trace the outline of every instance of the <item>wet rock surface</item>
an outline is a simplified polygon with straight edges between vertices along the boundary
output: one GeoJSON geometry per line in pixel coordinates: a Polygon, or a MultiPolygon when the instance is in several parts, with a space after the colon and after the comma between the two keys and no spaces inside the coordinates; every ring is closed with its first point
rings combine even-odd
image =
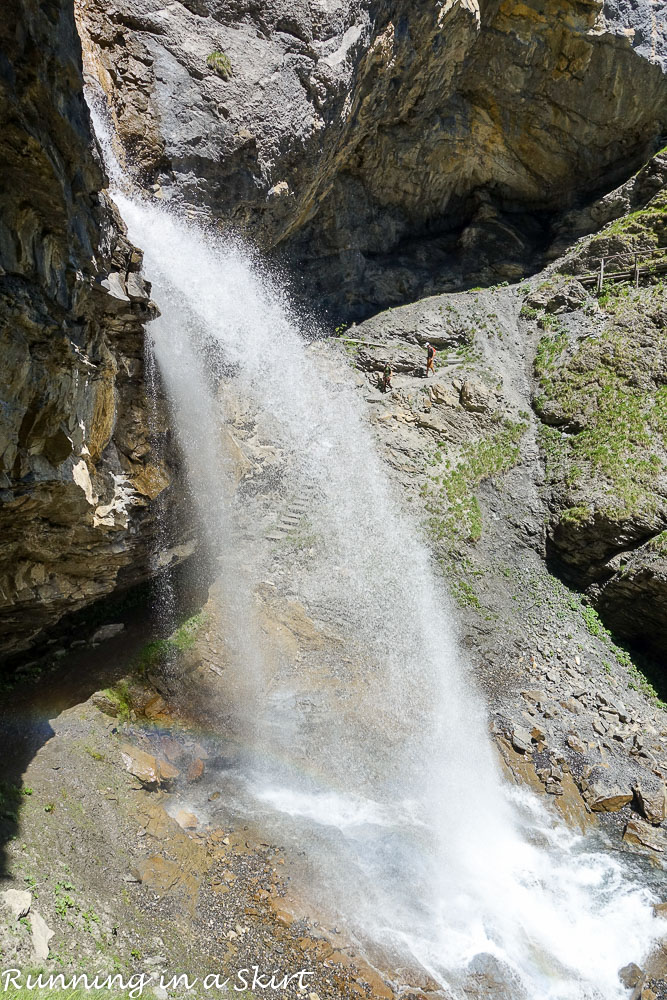
{"type": "MultiPolygon", "coordinates": [[[[0,656],[38,642],[45,627],[112,591],[123,578],[128,584],[147,575],[152,519],[149,506],[171,482],[169,466],[152,451],[144,367],[144,328],[155,312],[148,285],[141,275],[141,253],[127,241],[123,224],[103,190],[107,183],[93,141],[88,111],[83,99],[80,45],[69,1],[44,6],[29,0],[14,0],[5,6],[0,35],[5,67],[0,76],[1,117],[0,154],[3,166],[0,244],[0,342],[3,358],[0,389],[0,656]]],[[[154,424],[159,436],[161,415],[154,424]]]]}

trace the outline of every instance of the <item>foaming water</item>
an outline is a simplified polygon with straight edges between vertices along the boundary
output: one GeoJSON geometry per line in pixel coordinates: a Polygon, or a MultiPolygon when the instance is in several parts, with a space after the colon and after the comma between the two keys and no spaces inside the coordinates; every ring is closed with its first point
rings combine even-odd
{"type": "Polygon", "coordinates": [[[360,939],[376,943],[398,965],[417,961],[459,998],[473,975],[494,975],[512,1000],[615,1000],[625,996],[616,971],[628,961],[640,961],[658,935],[648,892],[629,881],[620,865],[559,825],[532,796],[507,789],[498,772],[486,733],[482,710],[453,637],[449,602],[417,531],[392,494],[351,379],[324,350],[309,347],[281,291],[238,248],[159,207],[117,193],[116,200],[133,239],[145,252],[145,271],[163,315],[150,327],[153,346],[209,543],[221,566],[220,594],[236,688],[236,714],[251,749],[245,764],[229,771],[227,800],[287,846],[306,854],[311,887],[360,939]],[[315,652],[289,664],[258,621],[255,591],[263,579],[259,543],[244,542],[244,510],[227,436],[233,402],[240,399],[256,417],[261,439],[282,456],[280,494],[308,496],[312,557],[284,577],[291,596],[340,637],[340,657],[315,652]],[[307,694],[316,711],[305,713],[304,676],[322,677],[307,694]]]}

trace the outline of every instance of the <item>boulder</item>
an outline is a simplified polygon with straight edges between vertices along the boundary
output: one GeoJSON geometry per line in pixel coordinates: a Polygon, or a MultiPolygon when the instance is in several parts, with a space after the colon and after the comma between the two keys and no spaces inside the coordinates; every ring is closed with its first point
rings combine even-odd
{"type": "Polygon", "coordinates": [[[663,784],[659,790],[652,794],[645,793],[638,784],[634,789],[636,808],[645,819],[653,825],[658,826],[667,818],[667,785],[663,784]]]}
{"type": "Polygon", "coordinates": [[[159,782],[163,784],[168,784],[178,778],[180,774],[179,770],[174,766],[165,760],[159,759],[157,762],[159,777],[159,782]]]}
{"type": "Polygon", "coordinates": [[[452,407],[458,406],[460,401],[460,394],[455,391],[454,387],[449,384],[433,382],[429,386],[429,396],[432,402],[438,404],[443,404],[452,407]]]}
{"type": "Polygon", "coordinates": [[[29,913],[32,901],[31,892],[23,890],[10,889],[0,893],[0,901],[5,907],[9,908],[14,916],[17,920],[25,916],[29,913]]]}
{"type": "Polygon", "coordinates": [[[524,753],[530,749],[532,745],[531,734],[527,729],[517,728],[513,730],[511,739],[514,749],[522,753],[524,753]]]}
{"type": "Polygon", "coordinates": [[[616,812],[622,809],[632,801],[633,796],[631,792],[627,792],[618,787],[614,787],[606,786],[601,783],[592,783],[589,788],[589,804],[593,812],[616,812]]]}
{"type": "Polygon", "coordinates": [[[115,637],[123,631],[125,627],[123,623],[117,623],[115,624],[108,624],[98,629],[92,637],[91,642],[96,643],[102,642],[115,637]]]}
{"type": "Polygon", "coordinates": [[[103,691],[98,691],[93,694],[91,698],[93,705],[105,714],[111,717],[118,717],[119,709],[119,704],[103,691]]]}
{"type": "Polygon", "coordinates": [[[467,379],[463,384],[461,389],[460,402],[464,409],[470,412],[483,413],[488,412],[490,408],[489,404],[490,394],[488,387],[478,379],[467,379]]]}
{"type": "Polygon", "coordinates": [[[154,756],[129,744],[123,744],[120,749],[122,759],[127,771],[134,775],[148,788],[171,782],[179,776],[180,771],[166,760],[158,759],[154,756]]]}
{"type": "Polygon", "coordinates": [[[190,765],[187,772],[187,778],[188,782],[195,782],[201,779],[204,773],[204,763],[201,759],[197,758],[190,765]]]}
{"type": "Polygon", "coordinates": [[[144,707],[144,713],[147,718],[152,719],[157,718],[161,715],[163,715],[167,707],[166,703],[162,697],[158,694],[156,694],[147,701],[144,707]]]}
{"type": "Polygon", "coordinates": [[[159,775],[157,761],[155,757],[143,751],[128,744],[123,744],[120,749],[122,759],[125,766],[126,770],[139,779],[143,784],[151,786],[159,784],[159,775]]]}
{"type": "Polygon", "coordinates": [[[645,848],[660,853],[664,852],[667,846],[665,838],[664,832],[650,825],[637,818],[632,818],[627,824],[624,832],[623,839],[625,842],[639,848],[645,848]]]}
{"type": "Polygon", "coordinates": [[[193,813],[185,809],[179,809],[174,815],[175,820],[181,828],[185,830],[196,829],[199,824],[198,817],[193,813]]]}
{"type": "Polygon", "coordinates": [[[629,963],[620,970],[618,974],[621,981],[628,989],[641,985],[645,979],[645,975],[641,968],[634,963],[629,963]]]}
{"type": "Polygon", "coordinates": [[[49,955],[49,943],[55,932],[49,928],[43,918],[38,913],[33,911],[30,916],[32,936],[33,956],[36,962],[43,962],[47,960],[49,955]]]}

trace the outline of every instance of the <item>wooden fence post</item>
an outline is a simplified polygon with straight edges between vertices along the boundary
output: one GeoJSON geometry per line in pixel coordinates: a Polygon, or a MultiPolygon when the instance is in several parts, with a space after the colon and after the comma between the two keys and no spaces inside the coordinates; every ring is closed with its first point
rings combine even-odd
{"type": "Polygon", "coordinates": [[[598,277],[597,287],[597,291],[598,295],[601,293],[603,285],[604,277],[604,258],[601,258],[600,263],[600,269],[598,277]]]}
{"type": "Polygon", "coordinates": [[[635,254],[634,273],[635,284],[635,288],[638,288],[639,282],[639,267],[638,254],[635,254]]]}

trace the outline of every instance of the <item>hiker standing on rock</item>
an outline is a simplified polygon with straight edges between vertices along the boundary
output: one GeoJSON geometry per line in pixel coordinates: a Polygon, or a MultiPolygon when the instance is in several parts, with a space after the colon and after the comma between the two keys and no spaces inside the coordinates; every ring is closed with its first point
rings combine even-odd
{"type": "Polygon", "coordinates": [[[388,389],[391,389],[391,380],[393,373],[390,364],[386,363],[384,367],[383,374],[382,388],[383,392],[387,392],[388,389]]]}
{"type": "Polygon", "coordinates": [[[426,372],[426,377],[428,377],[429,373],[434,374],[434,359],[436,352],[434,347],[428,341],[425,346],[427,351],[426,372]]]}

